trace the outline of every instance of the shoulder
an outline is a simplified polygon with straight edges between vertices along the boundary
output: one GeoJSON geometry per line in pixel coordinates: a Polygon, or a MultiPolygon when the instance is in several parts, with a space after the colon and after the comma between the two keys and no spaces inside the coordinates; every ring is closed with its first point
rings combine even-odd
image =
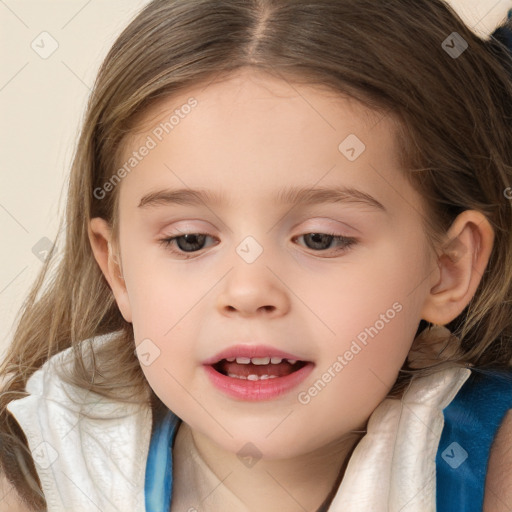
{"type": "Polygon", "coordinates": [[[0,508],[3,510],[9,510],[9,512],[32,512],[30,508],[25,504],[18,494],[16,490],[12,484],[8,481],[4,474],[0,473],[0,508]]]}
{"type": "Polygon", "coordinates": [[[510,512],[512,505],[512,409],[510,409],[505,416],[497,433],[491,449],[489,460],[485,486],[484,512],[510,512]]]}

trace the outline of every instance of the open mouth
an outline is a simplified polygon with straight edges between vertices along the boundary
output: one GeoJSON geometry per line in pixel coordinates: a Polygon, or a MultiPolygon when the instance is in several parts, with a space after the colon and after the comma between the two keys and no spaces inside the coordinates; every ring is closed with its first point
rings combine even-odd
{"type": "Polygon", "coordinates": [[[315,366],[314,362],[299,359],[291,353],[284,353],[272,347],[261,346],[234,346],[203,362],[206,375],[215,388],[231,398],[244,401],[261,401],[277,399],[292,391],[311,374],[315,366]]]}
{"type": "Polygon", "coordinates": [[[254,358],[244,357],[223,359],[212,365],[213,369],[225,376],[239,379],[256,381],[260,380],[273,379],[287,376],[299,370],[308,364],[308,362],[277,357],[256,357],[254,358]]]}

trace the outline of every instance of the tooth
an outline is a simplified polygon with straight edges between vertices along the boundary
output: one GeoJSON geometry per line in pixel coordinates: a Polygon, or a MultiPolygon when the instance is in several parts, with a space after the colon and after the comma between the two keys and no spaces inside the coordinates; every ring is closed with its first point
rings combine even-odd
{"type": "Polygon", "coordinates": [[[271,360],[270,360],[272,364],[278,364],[282,362],[282,358],[276,357],[271,357],[271,360]]]}
{"type": "Polygon", "coordinates": [[[254,381],[261,380],[265,380],[274,378],[278,378],[277,377],[276,375],[269,375],[265,374],[260,376],[253,374],[251,374],[247,377],[231,373],[227,373],[228,377],[246,380],[254,381]]]}
{"type": "Polygon", "coordinates": [[[233,357],[225,359],[229,362],[233,362],[235,361],[235,357],[233,357]]]}
{"type": "Polygon", "coordinates": [[[294,365],[297,361],[298,360],[291,359],[286,360],[292,365],[294,365]]]}
{"type": "Polygon", "coordinates": [[[270,357],[264,357],[260,358],[251,358],[251,362],[256,365],[265,365],[269,364],[270,360],[270,357]]]}
{"type": "Polygon", "coordinates": [[[236,360],[237,363],[240,364],[249,364],[251,361],[251,359],[246,357],[237,357],[236,360]]]}

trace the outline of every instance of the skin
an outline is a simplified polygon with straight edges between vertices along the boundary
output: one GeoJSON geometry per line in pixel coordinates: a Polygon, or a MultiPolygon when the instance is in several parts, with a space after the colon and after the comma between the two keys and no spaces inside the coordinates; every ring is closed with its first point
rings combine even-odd
{"type": "Polygon", "coordinates": [[[494,440],[489,459],[486,478],[485,493],[483,508],[484,512],[509,512],[512,508],[512,409],[505,416],[494,440]]]}
{"type": "Polygon", "coordinates": [[[369,417],[390,390],[409,351],[420,319],[443,325],[459,315],[474,294],[487,263],[493,243],[493,230],[482,213],[466,210],[455,220],[444,240],[459,239],[450,257],[430,250],[422,226],[423,200],[404,177],[396,156],[393,118],[381,116],[352,101],[314,87],[288,83],[248,69],[229,78],[166,100],[146,113],[139,131],[128,138],[123,161],[144,142],[152,129],[193,96],[199,103],[119,184],[119,239],[114,241],[109,225],[100,217],[90,221],[90,240],[97,261],[108,280],[124,318],[133,324],[136,345],[148,338],[161,352],[151,365],[142,367],[148,382],[160,399],[189,425],[200,454],[213,471],[224,480],[224,485],[254,510],[282,511],[315,510],[323,502],[356,439],[351,432],[363,429],[369,417]],[[261,402],[245,402],[226,396],[211,385],[201,364],[204,360],[237,343],[268,344],[315,363],[314,371],[299,387],[279,398],[261,402]],[[386,212],[355,202],[308,206],[285,204],[270,199],[281,189],[292,185],[306,188],[342,186],[358,188],[381,202],[386,212]],[[349,347],[357,335],[375,323],[396,302],[403,308],[307,405],[298,402],[298,393],[308,389],[349,347]],[[194,206],[172,205],[138,208],[142,196],[162,188],[202,188],[226,194],[227,202],[194,206]],[[181,256],[159,243],[160,239],[185,232],[210,235],[198,251],[181,256]],[[330,233],[357,239],[354,245],[338,252],[336,248],[316,249],[301,234],[330,233]],[[350,134],[355,134],[367,147],[355,161],[349,161],[337,147],[350,134]],[[252,236],[262,248],[262,254],[250,265],[235,250],[247,236],[252,236]],[[252,469],[244,468],[236,454],[247,442],[253,443],[263,456],[252,469]]]}

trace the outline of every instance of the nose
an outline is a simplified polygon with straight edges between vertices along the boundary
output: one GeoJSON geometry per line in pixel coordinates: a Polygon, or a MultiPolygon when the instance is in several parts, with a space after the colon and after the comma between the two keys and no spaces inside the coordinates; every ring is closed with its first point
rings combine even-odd
{"type": "Polygon", "coordinates": [[[265,315],[272,318],[284,315],[290,310],[290,298],[283,276],[279,276],[278,272],[262,262],[255,262],[251,264],[242,261],[237,263],[227,275],[223,281],[222,289],[217,298],[217,306],[220,314],[231,316],[235,315],[246,317],[265,315]]]}

